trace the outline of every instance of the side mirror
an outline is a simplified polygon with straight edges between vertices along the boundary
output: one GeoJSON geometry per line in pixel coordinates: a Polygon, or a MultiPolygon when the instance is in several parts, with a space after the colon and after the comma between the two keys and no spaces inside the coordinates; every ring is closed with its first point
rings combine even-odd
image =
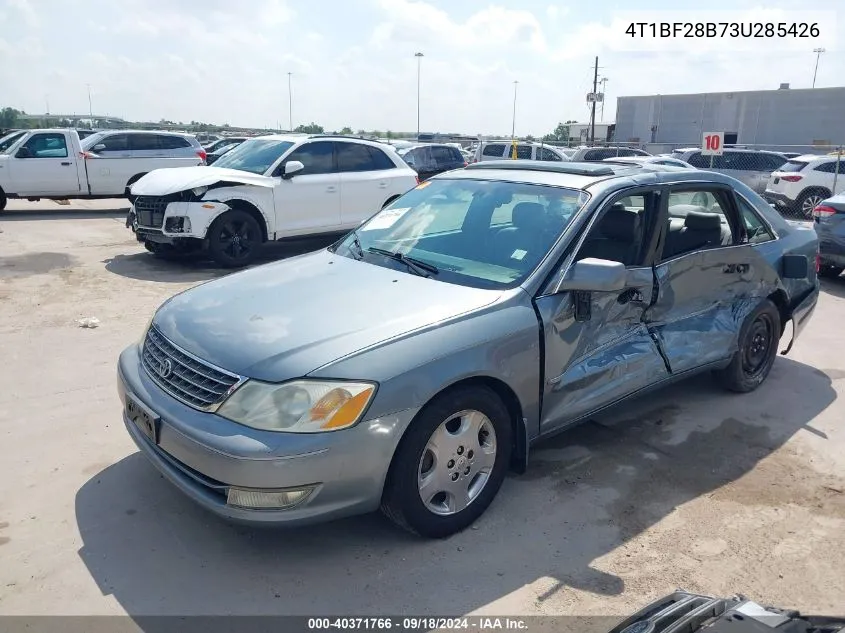
{"type": "Polygon", "coordinates": [[[285,179],[290,179],[297,173],[304,169],[304,165],[301,161],[288,161],[290,162],[285,163],[282,177],[285,179]]]}
{"type": "Polygon", "coordinates": [[[625,265],[619,262],[593,258],[586,258],[573,264],[567,272],[565,277],[559,282],[556,292],[569,291],[604,292],[620,292],[625,289],[627,280],[627,271],[625,265]]]}
{"type": "Polygon", "coordinates": [[[96,145],[91,148],[91,151],[97,152],[102,151],[106,149],[106,145],[102,143],[96,145]]]}
{"type": "Polygon", "coordinates": [[[21,147],[15,154],[16,158],[32,158],[33,156],[31,150],[27,147],[21,147]]]}

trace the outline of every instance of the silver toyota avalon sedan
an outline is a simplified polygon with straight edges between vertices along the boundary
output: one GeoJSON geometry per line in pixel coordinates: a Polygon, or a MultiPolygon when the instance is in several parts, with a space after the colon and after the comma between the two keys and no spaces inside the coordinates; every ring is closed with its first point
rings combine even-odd
{"type": "Polygon", "coordinates": [[[653,165],[502,161],[481,163],[439,175],[413,189],[328,248],[224,277],[176,295],[160,306],[140,341],[119,356],[118,383],[126,428],[144,455],[177,487],[208,510],[237,521],[296,525],[379,509],[401,526],[428,537],[442,537],[467,527],[488,508],[509,469],[525,470],[530,445],[626,398],[702,371],[714,371],[724,387],[741,392],[753,390],[767,378],[781,343],[788,349],[813,312],[819,291],[814,230],[788,224],[748,186],[721,174],[653,165]]]}

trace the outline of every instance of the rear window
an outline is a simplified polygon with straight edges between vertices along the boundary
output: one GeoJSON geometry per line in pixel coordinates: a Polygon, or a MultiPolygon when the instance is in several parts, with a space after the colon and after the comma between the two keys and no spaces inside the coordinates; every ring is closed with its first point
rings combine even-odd
{"type": "Polygon", "coordinates": [[[505,149],[505,144],[489,144],[484,147],[482,154],[484,156],[493,156],[501,158],[503,156],[505,149]]]}
{"type": "Polygon", "coordinates": [[[794,160],[789,160],[779,168],[779,171],[788,172],[798,172],[805,168],[808,163],[806,162],[794,160]]]}
{"type": "Polygon", "coordinates": [[[183,137],[167,135],[160,135],[159,138],[160,149],[173,149],[186,148],[191,146],[189,141],[183,137]]]}

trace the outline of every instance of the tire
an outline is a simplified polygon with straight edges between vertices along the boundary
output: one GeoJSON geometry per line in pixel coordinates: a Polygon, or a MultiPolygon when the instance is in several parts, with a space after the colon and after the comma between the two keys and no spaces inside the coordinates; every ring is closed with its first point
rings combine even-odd
{"type": "Polygon", "coordinates": [[[771,300],[767,299],[760,303],[744,322],[739,334],[739,347],[728,367],[715,373],[724,388],[741,394],[752,391],[764,382],[770,371],[776,357],[781,331],[780,314],[777,308],[771,300]]]}
{"type": "Polygon", "coordinates": [[[813,209],[824,200],[828,197],[830,197],[830,193],[819,189],[809,189],[802,192],[796,200],[794,206],[795,210],[803,217],[811,220],[813,216],[813,209]]]}
{"type": "Polygon", "coordinates": [[[394,196],[385,201],[381,208],[384,209],[394,202],[396,200],[400,197],[398,196],[394,196]]]}
{"type": "Polygon", "coordinates": [[[383,513],[397,525],[415,534],[431,538],[442,538],[465,529],[485,511],[496,495],[506,475],[511,453],[511,421],[507,409],[494,391],[484,386],[466,386],[446,391],[427,404],[412,422],[395,453],[385,487],[381,507],[383,513]],[[439,439],[440,449],[429,442],[439,439]],[[447,487],[455,490],[458,495],[447,492],[447,487]],[[427,484],[426,492],[420,491],[427,484]]]}
{"type": "Polygon", "coordinates": [[[256,219],[248,212],[241,210],[234,209],[221,214],[212,224],[207,235],[209,252],[213,260],[222,267],[231,268],[237,268],[249,265],[256,257],[263,241],[260,227],[256,219]]]}
{"type": "Polygon", "coordinates": [[[2,212],[5,208],[7,204],[7,197],[4,192],[0,188],[0,212],[2,212]]]}
{"type": "Polygon", "coordinates": [[[820,267],[818,275],[819,277],[831,279],[837,278],[845,269],[845,267],[836,266],[830,265],[824,265],[820,267]]]}

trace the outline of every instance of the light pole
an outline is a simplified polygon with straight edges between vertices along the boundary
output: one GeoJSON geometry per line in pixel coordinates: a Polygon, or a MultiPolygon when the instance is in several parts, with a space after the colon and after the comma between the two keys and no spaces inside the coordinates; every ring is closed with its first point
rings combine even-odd
{"type": "Polygon", "coordinates": [[[424,56],[422,52],[416,52],[415,55],[418,63],[417,74],[417,140],[419,140],[420,130],[420,88],[421,66],[421,60],[423,56],[424,56]]]}
{"type": "Polygon", "coordinates": [[[289,132],[293,132],[292,119],[292,95],[291,82],[292,72],[288,72],[288,78],[289,100],[289,132]]]}
{"type": "Polygon", "coordinates": [[[817,54],[817,57],[814,72],[812,85],[813,89],[815,86],[818,67],[820,55],[825,52],[826,52],[825,48],[816,48],[812,51],[817,54]]]}
{"type": "Polygon", "coordinates": [[[513,80],[514,88],[514,96],[513,107],[512,130],[512,143],[515,139],[515,124],[516,110],[517,92],[518,80],[513,80]]]}
{"type": "Polygon", "coordinates": [[[86,84],[88,93],[89,107],[89,116],[92,120],[92,125],[93,123],[93,112],[92,108],[91,91],[91,86],[90,84],[86,84]]]}

